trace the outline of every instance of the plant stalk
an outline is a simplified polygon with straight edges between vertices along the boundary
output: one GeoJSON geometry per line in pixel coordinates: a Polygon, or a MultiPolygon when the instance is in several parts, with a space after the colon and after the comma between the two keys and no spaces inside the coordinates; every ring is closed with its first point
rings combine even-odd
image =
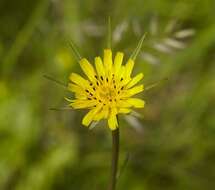
{"type": "Polygon", "coordinates": [[[110,181],[108,190],[114,190],[116,189],[117,177],[118,166],[119,152],[119,128],[115,129],[117,130],[112,131],[112,157],[111,172],[110,181]]]}

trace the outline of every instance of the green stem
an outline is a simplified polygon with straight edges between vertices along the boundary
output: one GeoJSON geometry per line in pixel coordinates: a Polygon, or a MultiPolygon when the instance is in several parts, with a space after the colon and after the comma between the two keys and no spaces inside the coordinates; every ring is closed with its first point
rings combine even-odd
{"type": "Polygon", "coordinates": [[[118,166],[119,152],[119,129],[115,129],[117,130],[112,131],[112,158],[111,173],[109,186],[108,190],[114,190],[116,189],[117,175],[118,166]]]}

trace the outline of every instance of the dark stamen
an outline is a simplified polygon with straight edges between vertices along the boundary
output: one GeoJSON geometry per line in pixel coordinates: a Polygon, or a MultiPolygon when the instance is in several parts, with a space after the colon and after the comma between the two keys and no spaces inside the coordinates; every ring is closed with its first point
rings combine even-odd
{"type": "Polygon", "coordinates": [[[103,77],[102,76],[100,77],[103,82],[103,77]]]}
{"type": "Polygon", "coordinates": [[[99,100],[100,103],[103,101],[99,100]]]}
{"type": "Polygon", "coordinates": [[[122,81],[124,79],[122,78],[119,80],[122,81]]]}
{"type": "Polygon", "coordinates": [[[116,85],[114,85],[115,90],[116,89],[116,85]]]}
{"type": "Polygon", "coordinates": [[[99,76],[95,75],[95,78],[98,79],[98,77],[99,76]]]}
{"type": "Polygon", "coordinates": [[[89,90],[84,90],[88,93],[89,93],[89,90]]]}
{"type": "Polygon", "coordinates": [[[96,91],[95,87],[93,87],[93,90],[96,91]]]}
{"type": "Polygon", "coordinates": [[[121,87],[121,90],[125,89],[123,88],[125,87],[121,87]]]}
{"type": "Polygon", "coordinates": [[[90,92],[90,96],[93,96],[92,92],[91,94],[90,92]]]}
{"type": "Polygon", "coordinates": [[[108,82],[108,78],[106,78],[107,83],[108,82]]]}
{"type": "Polygon", "coordinates": [[[96,82],[97,86],[99,86],[99,84],[100,83],[96,82]]]}

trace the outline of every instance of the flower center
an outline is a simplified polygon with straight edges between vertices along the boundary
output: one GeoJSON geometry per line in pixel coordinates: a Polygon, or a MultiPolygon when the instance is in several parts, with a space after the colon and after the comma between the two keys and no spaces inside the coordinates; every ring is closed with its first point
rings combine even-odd
{"type": "Polygon", "coordinates": [[[100,103],[107,104],[111,104],[117,101],[120,93],[120,90],[123,90],[118,88],[120,88],[120,84],[118,83],[113,75],[111,78],[106,78],[100,77],[95,76],[96,80],[95,84],[96,84],[93,88],[95,92],[95,98],[93,99],[97,99],[100,103]]]}
{"type": "Polygon", "coordinates": [[[98,87],[99,97],[100,97],[102,101],[111,101],[115,99],[116,97],[116,89],[115,89],[111,86],[106,86],[102,85],[99,89],[98,87]]]}

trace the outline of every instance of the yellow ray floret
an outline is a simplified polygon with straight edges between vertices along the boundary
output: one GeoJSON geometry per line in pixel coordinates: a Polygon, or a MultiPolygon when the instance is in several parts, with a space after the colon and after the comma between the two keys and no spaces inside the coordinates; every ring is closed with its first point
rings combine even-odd
{"type": "Polygon", "coordinates": [[[95,57],[95,67],[91,64],[90,64],[88,60],[84,58],[80,60],[80,65],[84,73],[88,79],[86,79],[75,73],[70,74],[70,82],[68,86],[69,90],[75,93],[75,100],[69,100],[71,106],[75,109],[88,109],[89,111],[82,120],[82,125],[89,126],[91,122],[98,121],[103,119],[107,119],[109,128],[113,130],[117,129],[118,125],[117,116],[119,114],[127,114],[131,112],[133,108],[143,108],[145,103],[144,101],[138,98],[134,98],[133,96],[145,90],[143,85],[134,86],[143,78],[143,74],[141,73],[137,75],[133,78],[131,77],[134,64],[134,60],[129,59],[125,65],[123,65],[123,58],[124,54],[121,52],[117,52],[113,62],[112,51],[109,49],[104,49],[104,56],[103,60],[99,57],[95,57]]]}

